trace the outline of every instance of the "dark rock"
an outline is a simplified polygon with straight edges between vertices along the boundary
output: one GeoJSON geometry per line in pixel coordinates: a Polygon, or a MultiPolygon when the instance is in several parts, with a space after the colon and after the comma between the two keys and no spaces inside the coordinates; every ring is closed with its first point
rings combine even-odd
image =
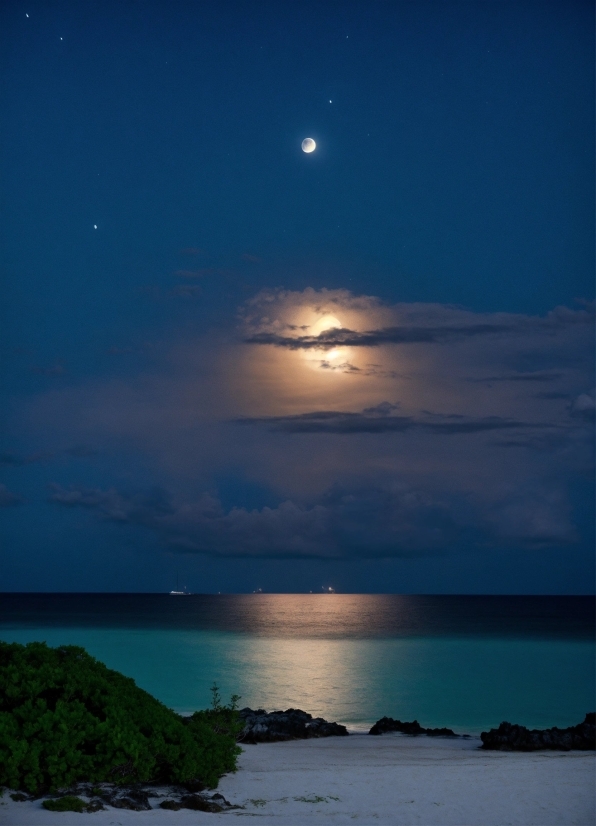
{"type": "Polygon", "coordinates": [[[219,804],[223,808],[233,809],[242,808],[232,804],[227,801],[223,795],[217,793],[213,795],[210,798],[213,803],[219,804]]]}
{"type": "Polygon", "coordinates": [[[86,808],[87,813],[92,813],[105,810],[105,808],[100,800],[95,799],[90,801],[86,808]]]}
{"type": "Polygon", "coordinates": [[[177,801],[171,799],[167,799],[159,803],[160,808],[167,810],[178,811],[182,808],[181,803],[177,801]]]}
{"type": "Polygon", "coordinates": [[[177,811],[184,808],[199,811],[216,813],[231,809],[242,808],[231,804],[220,794],[214,794],[210,798],[195,794],[181,796],[179,800],[168,799],[163,801],[159,804],[162,809],[177,811]]]}
{"type": "Polygon", "coordinates": [[[494,750],[521,751],[550,750],[595,750],[595,713],[588,713],[584,721],[578,725],[562,729],[555,727],[543,730],[530,730],[523,726],[502,722],[498,729],[492,729],[488,732],[481,732],[482,748],[494,750]]]}
{"type": "Polygon", "coordinates": [[[313,718],[310,714],[298,709],[289,709],[285,711],[276,711],[268,713],[264,709],[253,710],[249,708],[244,708],[239,713],[245,724],[243,731],[238,739],[245,743],[252,743],[282,741],[296,739],[304,739],[334,736],[346,736],[348,732],[345,726],[319,718],[313,718]]]}
{"type": "Polygon", "coordinates": [[[10,796],[13,801],[18,802],[25,802],[31,799],[30,796],[19,792],[15,792],[17,793],[11,793],[10,796]]]}
{"type": "Polygon", "coordinates": [[[140,789],[133,789],[127,788],[122,795],[117,792],[113,794],[103,794],[102,797],[105,801],[115,808],[126,809],[137,811],[142,811],[151,809],[148,799],[148,793],[140,789]]]}
{"type": "Polygon", "coordinates": [[[383,717],[375,723],[368,733],[372,735],[379,735],[391,732],[399,732],[410,735],[444,736],[447,737],[460,737],[453,730],[446,728],[423,728],[416,720],[412,722],[404,722],[388,717],[383,717]]]}
{"type": "Polygon", "coordinates": [[[224,807],[209,799],[196,794],[192,795],[187,795],[181,798],[179,807],[193,810],[216,813],[219,812],[224,811],[224,807]]]}

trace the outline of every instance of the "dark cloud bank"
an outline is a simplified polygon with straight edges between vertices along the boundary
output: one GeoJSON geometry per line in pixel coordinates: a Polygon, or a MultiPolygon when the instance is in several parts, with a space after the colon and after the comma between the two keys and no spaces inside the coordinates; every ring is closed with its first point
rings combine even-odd
{"type": "Polygon", "coordinates": [[[110,522],[140,526],[155,532],[163,543],[172,550],[226,557],[317,558],[329,559],[354,558],[403,557],[441,553],[499,546],[538,548],[575,542],[577,538],[564,498],[549,490],[534,490],[506,495],[486,508],[472,497],[413,488],[393,480],[381,484],[349,489],[336,487],[310,506],[287,500],[275,508],[252,509],[238,508],[225,509],[216,497],[206,493],[193,501],[179,501],[164,491],[131,494],[110,490],[54,487],[49,500],[57,506],[88,508],[110,522]]]}

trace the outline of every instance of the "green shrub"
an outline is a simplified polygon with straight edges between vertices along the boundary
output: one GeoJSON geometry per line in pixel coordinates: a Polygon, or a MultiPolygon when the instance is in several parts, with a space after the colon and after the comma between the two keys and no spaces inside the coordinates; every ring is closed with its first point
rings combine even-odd
{"type": "Polygon", "coordinates": [[[189,720],[189,724],[192,728],[196,724],[207,725],[214,733],[237,739],[244,727],[244,723],[239,714],[237,708],[240,695],[232,695],[228,705],[222,704],[220,692],[215,682],[211,689],[212,696],[211,709],[195,712],[189,720]]]}
{"type": "Polygon", "coordinates": [[[77,781],[100,782],[162,781],[167,782],[198,781],[214,789],[223,773],[235,770],[239,750],[232,735],[218,732],[203,719],[193,719],[188,723],[126,677],[94,659],[82,648],[71,646],[51,649],[45,643],[11,644],[0,642],[0,784],[33,792],[66,787],[77,781]]]}
{"type": "Polygon", "coordinates": [[[86,811],[87,805],[84,801],[77,797],[68,795],[60,798],[52,799],[47,799],[42,802],[42,806],[49,811],[60,812],[71,811],[81,813],[86,811]]]}

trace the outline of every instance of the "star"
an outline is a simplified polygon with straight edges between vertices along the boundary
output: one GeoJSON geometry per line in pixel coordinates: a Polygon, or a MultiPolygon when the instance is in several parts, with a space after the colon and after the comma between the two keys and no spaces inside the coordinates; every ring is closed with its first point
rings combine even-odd
{"type": "Polygon", "coordinates": [[[96,224],[95,225],[94,223],[93,227],[96,231],[98,227],[96,224]]]}

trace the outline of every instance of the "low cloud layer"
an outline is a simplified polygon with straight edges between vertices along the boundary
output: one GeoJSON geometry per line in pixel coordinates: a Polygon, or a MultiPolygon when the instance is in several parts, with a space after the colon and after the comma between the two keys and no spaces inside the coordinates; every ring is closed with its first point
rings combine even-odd
{"type": "MultiPolygon", "coordinates": [[[[557,308],[542,318],[508,313],[478,313],[457,307],[431,304],[389,304],[342,290],[293,292],[263,291],[239,309],[239,327],[180,338],[157,350],[152,368],[116,378],[108,377],[45,392],[19,418],[45,445],[46,457],[74,456],[68,445],[92,443],[98,452],[79,459],[102,463],[101,478],[85,486],[64,474],[49,498],[56,507],[86,509],[101,519],[150,531],[169,549],[217,556],[342,558],[446,554],[469,548],[486,555],[503,546],[538,549],[591,541],[581,526],[573,491],[590,485],[593,457],[594,384],[592,307],[557,308]],[[252,505],[242,501],[248,489],[252,505]]],[[[10,454],[4,458],[8,471],[27,462],[10,454]]]]}
{"type": "Polygon", "coordinates": [[[237,423],[242,425],[257,424],[264,424],[272,430],[290,433],[334,433],[339,434],[362,433],[380,433],[416,431],[440,435],[483,433],[489,431],[518,430],[536,429],[536,425],[495,416],[476,419],[468,419],[460,415],[445,416],[437,415],[417,418],[388,414],[386,409],[396,407],[386,402],[375,408],[369,408],[361,412],[316,411],[295,416],[252,418],[237,419],[237,423]]]}
{"type": "Polygon", "coordinates": [[[328,350],[337,347],[377,347],[383,344],[429,343],[449,342],[479,336],[508,332],[511,328],[499,324],[492,325],[479,324],[475,325],[431,327],[391,327],[361,332],[343,328],[336,328],[322,332],[315,336],[304,335],[300,336],[284,336],[265,332],[246,337],[245,342],[251,344],[268,344],[293,350],[308,349],[328,350]]]}
{"type": "Polygon", "coordinates": [[[143,527],[157,534],[161,541],[172,550],[226,557],[295,558],[355,558],[404,557],[461,551],[481,546],[485,548],[511,546],[537,548],[577,541],[577,535],[568,518],[568,507],[551,494],[530,500],[506,497],[483,513],[477,502],[459,496],[413,489],[394,481],[388,484],[349,490],[337,488],[327,493],[318,503],[308,506],[287,500],[275,508],[248,509],[235,507],[226,511],[218,499],[206,493],[193,500],[179,501],[162,491],[145,494],[126,494],[113,489],[64,489],[55,485],[49,500],[56,505],[89,509],[109,521],[143,527]]]}

